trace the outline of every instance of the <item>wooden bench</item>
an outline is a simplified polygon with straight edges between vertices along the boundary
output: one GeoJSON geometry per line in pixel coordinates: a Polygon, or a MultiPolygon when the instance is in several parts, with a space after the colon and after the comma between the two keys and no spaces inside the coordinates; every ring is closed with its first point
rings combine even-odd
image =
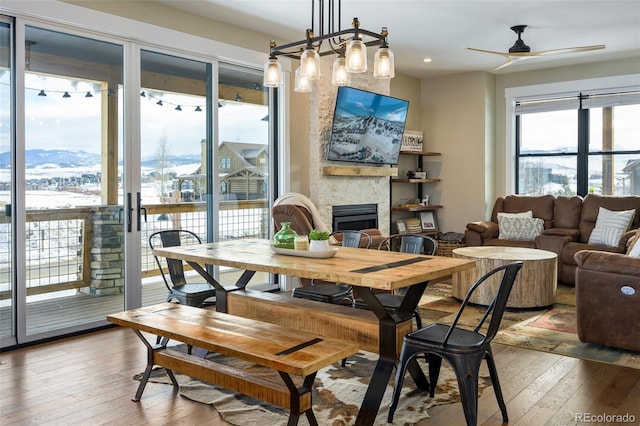
{"type": "MultiPolygon", "coordinates": [[[[291,297],[290,293],[269,293],[247,289],[227,292],[227,313],[234,315],[284,326],[326,337],[339,339],[356,343],[362,350],[379,353],[380,322],[372,311],[360,309],[355,309],[349,306],[326,303],[291,297]]],[[[396,324],[396,354],[400,353],[403,337],[412,330],[412,319],[396,324]]]]}
{"type": "Polygon", "coordinates": [[[147,365],[133,400],[139,402],[154,365],[165,367],[174,386],[179,386],[172,372],[178,372],[291,410],[288,425],[296,424],[303,412],[311,425],[318,425],[312,410],[312,385],[318,370],[353,354],[359,350],[357,344],[335,339],[329,339],[290,328],[204,309],[167,303],[111,314],[107,318],[110,322],[133,329],[148,349],[147,365]],[[141,332],[146,332],[212,352],[254,363],[276,370],[284,383],[250,375],[244,371],[206,359],[172,350],[164,345],[152,345],[141,332]],[[302,384],[294,382],[293,376],[302,377],[302,384]]]}

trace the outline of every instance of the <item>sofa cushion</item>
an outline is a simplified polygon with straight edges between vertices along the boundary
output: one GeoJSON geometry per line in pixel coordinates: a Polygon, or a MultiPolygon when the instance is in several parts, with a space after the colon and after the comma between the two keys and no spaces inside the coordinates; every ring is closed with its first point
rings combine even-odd
{"type": "Polygon", "coordinates": [[[557,197],[554,203],[554,227],[558,228],[577,229],[579,225],[582,208],[582,198],[577,196],[573,197],[557,197]]]}
{"type": "Polygon", "coordinates": [[[617,246],[622,236],[628,229],[636,213],[635,209],[620,211],[612,211],[600,206],[595,226],[590,236],[588,243],[594,245],[617,246]]]}
{"type": "Polygon", "coordinates": [[[555,197],[551,195],[535,196],[510,195],[497,200],[493,211],[491,220],[497,223],[497,213],[501,212],[510,213],[516,213],[532,211],[534,217],[544,219],[544,229],[553,227],[553,210],[555,197]]]}
{"type": "Polygon", "coordinates": [[[634,248],[639,249],[636,247],[640,247],[640,243],[639,245],[638,242],[640,239],[640,228],[636,230],[636,232],[633,237],[630,238],[628,242],[627,255],[631,255],[632,251],[634,251],[634,248]]]}
{"type": "MultiPolygon", "coordinates": [[[[619,211],[635,209],[637,213],[640,212],[640,196],[626,196],[622,197],[614,196],[607,196],[592,194],[588,194],[584,199],[579,227],[580,231],[580,237],[579,241],[584,243],[588,242],[592,231],[595,226],[600,206],[612,211],[619,211]]],[[[636,214],[634,219],[631,225],[631,229],[639,228],[640,214],[636,214]]]]}
{"type": "Polygon", "coordinates": [[[529,211],[517,213],[505,213],[503,212],[497,213],[498,222],[501,218],[533,218],[533,213],[530,209],[529,211]]]}
{"type": "Polygon", "coordinates": [[[541,218],[504,216],[504,214],[498,214],[499,235],[499,239],[508,240],[518,240],[533,241],[538,234],[542,233],[544,222],[541,218]]]}

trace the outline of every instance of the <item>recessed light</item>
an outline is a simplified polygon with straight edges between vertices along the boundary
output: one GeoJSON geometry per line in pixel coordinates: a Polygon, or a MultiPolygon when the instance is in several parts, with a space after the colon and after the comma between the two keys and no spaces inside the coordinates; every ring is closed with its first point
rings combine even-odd
{"type": "Polygon", "coordinates": [[[423,61],[423,62],[428,63],[429,63],[433,60],[432,59],[427,57],[428,58],[424,58],[423,61]]]}

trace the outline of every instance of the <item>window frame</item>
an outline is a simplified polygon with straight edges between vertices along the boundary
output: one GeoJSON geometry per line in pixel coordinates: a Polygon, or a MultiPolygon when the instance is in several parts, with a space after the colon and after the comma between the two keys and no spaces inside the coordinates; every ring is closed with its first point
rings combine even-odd
{"type": "MultiPolygon", "coordinates": [[[[518,100],[530,98],[555,98],[561,96],[568,96],[582,92],[623,91],[629,91],[640,90],[640,74],[631,74],[626,75],[589,79],[506,88],[505,92],[506,114],[505,121],[506,125],[505,134],[505,148],[503,161],[505,165],[505,188],[508,193],[517,193],[518,169],[519,154],[518,150],[519,134],[520,129],[516,115],[516,105],[518,100]]],[[[635,154],[637,151],[618,151],[611,155],[630,154],[635,154]]],[[[544,154],[544,156],[573,155],[564,153],[544,154]]],[[[588,148],[588,135],[585,139],[587,144],[584,148],[578,147],[578,152],[588,148]]],[[[601,155],[604,153],[595,151],[586,155],[601,155]]],[[[587,170],[580,169],[577,173],[582,173],[586,176],[587,170]]],[[[587,114],[587,126],[589,110],[583,109],[583,113],[587,114]]],[[[586,130],[579,128],[579,133],[584,131],[588,132],[588,126],[586,130]]],[[[577,188],[576,192],[580,193],[581,189],[577,188]]]]}

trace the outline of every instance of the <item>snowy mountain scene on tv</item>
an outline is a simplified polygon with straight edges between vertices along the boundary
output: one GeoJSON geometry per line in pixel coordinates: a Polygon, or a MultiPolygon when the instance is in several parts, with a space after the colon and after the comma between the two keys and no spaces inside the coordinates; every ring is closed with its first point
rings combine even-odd
{"type": "Polygon", "coordinates": [[[342,86],[338,91],[330,140],[326,160],[357,162],[379,164],[397,164],[409,105],[408,101],[353,88],[342,86]]]}

